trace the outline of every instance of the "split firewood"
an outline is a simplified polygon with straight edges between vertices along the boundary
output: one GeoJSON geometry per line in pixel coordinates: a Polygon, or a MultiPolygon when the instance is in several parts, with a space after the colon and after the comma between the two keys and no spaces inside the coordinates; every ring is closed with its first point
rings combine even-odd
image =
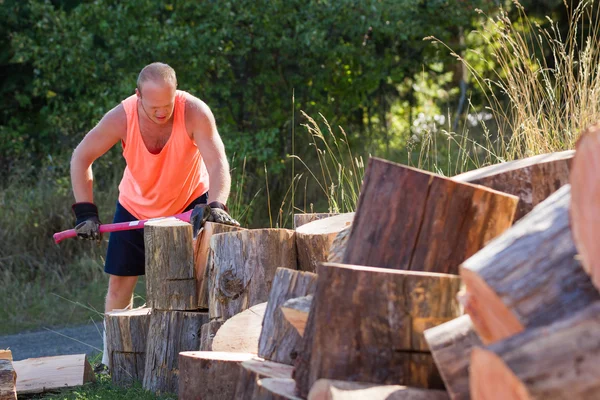
{"type": "Polygon", "coordinates": [[[476,348],[472,351],[471,362],[471,399],[476,400],[542,400],[551,399],[590,400],[600,398],[600,337],[597,333],[600,329],[600,303],[595,303],[579,313],[550,325],[529,330],[484,348],[476,348]]]}
{"type": "Polygon", "coordinates": [[[262,328],[262,323],[267,307],[267,302],[258,304],[227,320],[218,330],[214,337],[212,344],[212,350],[222,352],[232,352],[257,354],[259,339],[262,328]]]}
{"type": "Polygon", "coordinates": [[[213,235],[234,231],[243,230],[244,228],[228,225],[210,222],[205,222],[204,226],[197,239],[194,240],[194,261],[197,290],[198,290],[198,306],[202,309],[208,309],[208,301],[209,297],[208,286],[208,265],[210,246],[210,241],[213,235]]]}
{"type": "MultiPolygon", "coordinates": [[[[295,358],[302,339],[298,333],[285,319],[280,307],[285,301],[289,299],[314,293],[316,286],[316,274],[308,272],[295,271],[285,268],[278,268],[274,279],[262,325],[261,335],[259,341],[259,356],[270,361],[292,365],[295,358]]],[[[303,225],[308,226],[313,223],[303,225]]]]}
{"type": "Polygon", "coordinates": [[[320,379],[312,386],[307,400],[361,400],[365,399],[374,400],[448,400],[449,398],[446,392],[438,390],[431,390],[412,388],[396,385],[381,385],[359,382],[340,381],[324,379],[320,379]]]}
{"type": "Polygon", "coordinates": [[[303,336],[309,313],[313,297],[312,295],[290,299],[284,302],[280,308],[285,318],[296,330],[300,336],[303,336]]]}
{"type": "Polygon", "coordinates": [[[344,264],[372,266],[386,268],[458,274],[458,265],[478,251],[490,241],[511,226],[518,201],[518,197],[480,186],[461,182],[423,171],[371,157],[364,179],[355,217],[344,257],[344,264]]]}
{"type": "Polygon", "coordinates": [[[17,400],[16,383],[17,378],[16,373],[12,364],[12,354],[10,350],[0,350],[0,400],[17,400]]]}
{"type": "Polygon", "coordinates": [[[294,214],[293,220],[294,226],[294,231],[301,226],[314,221],[335,216],[339,213],[303,213],[301,214],[294,214]]]}
{"type": "Polygon", "coordinates": [[[257,229],[225,233],[213,236],[211,240],[211,262],[209,274],[209,312],[211,320],[220,319],[224,321],[252,306],[267,301],[276,269],[282,267],[297,270],[297,261],[294,231],[285,229],[257,229]]]}
{"type": "Polygon", "coordinates": [[[234,399],[260,399],[257,387],[258,380],[265,378],[282,378],[289,379],[292,377],[293,367],[289,365],[277,363],[257,358],[240,363],[241,371],[239,376],[234,399]]]}
{"type": "Polygon", "coordinates": [[[95,376],[85,354],[78,354],[76,355],[56,356],[52,357],[32,358],[13,362],[13,366],[17,376],[17,385],[16,389],[19,396],[27,394],[40,393],[53,390],[79,386],[89,382],[95,382],[95,376]]]}
{"type": "Polygon", "coordinates": [[[319,268],[317,286],[294,376],[301,396],[306,396],[313,383],[320,378],[369,382],[380,384],[399,384],[422,388],[443,388],[442,383],[423,335],[424,330],[460,316],[460,307],[455,297],[460,288],[460,278],[454,275],[407,271],[327,263],[319,268]]]}
{"type": "Polygon", "coordinates": [[[600,246],[597,245],[598,231],[600,224],[600,196],[600,183],[597,172],[600,165],[598,154],[600,147],[600,123],[587,129],[581,136],[576,145],[576,153],[573,161],[570,179],[572,190],[572,200],[570,210],[574,240],[580,256],[583,267],[590,276],[596,287],[600,289],[600,246]]]}
{"type": "Polygon", "coordinates": [[[343,261],[346,248],[349,237],[351,232],[352,226],[350,225],[341,230],[336,236],[333,241],[330,247],[327,261],[335,263],[342,263],[343,261]]]}
{"type": "Polygon", "coordinates": [[[217,332],[223,324],[223,322],[218,320],[214,320],[204,324],[201,328],[200,351],[212,351],[212,343],[217,332]]]}
{"type": "Polygon", "coordinates": [[[293,379],[285,378],[264,378],[257,381],[257,392],[256,398],[263,400],[303,400],[295,394],[295,383],[293,379]]]}
{"type": "Polygon", "coordinates": [[[459,181],[486,186],[496,190],[518,196],[520,200],[515,215],[515,222],[528,213],[538,204],[561,187],[569,182],[569,175],[570,165],[575,152],[570,150],[565,151],[539,155],[523,159],[493,165],[463,173],[452,178],[459,181]]]}
{"type": "Polygon", "coordinates": [[[546,325],[573,313],[600,299],[600,295],[584,271],[576,255],[577,251],[573,243],[569,221],[570,185],[565,185],[534,209],[505,233],[461,265],[461,275],[467,288],[462,302],[484,344],[489,344],[521,332],[525,329],[546,325]]]}
{"type": "Polygon", "coordinates": [[[429,329],[424,332],[425,338],[428,344],[436,365],[445,384],[446,389],[453,400],[470,400],[469,387],[469,370],[471,351],[474,347],[482,346],[482,342],[477,335],[472,325],[469,315],[465,315],[445,323],[429,329]]]}
{"type": "Polygon", "coordinates": [[[339,232],[351,225],[354,218],[354,213],[346,213],[340,215],[313,221],[296,228],[296,242],[298,254],[298,264],[300,270],[305,271],[314,272],[319,263],[327,261],[330,248],[334,240],[339,232]]]}
{"type": "Polygon", "coordinates": [[[179,353],[179,385],[178,398],[182,400],[210,400],[233,399],[241,370],[240,365],[242,362],[250,360],[255,357],[255,354],[206,351],[187,351],[179,353]]]}
{"type": "Polygon", "coordinates": [[[181,351],[195,351],[200,347],[201,326],[209,321],[207,313],[176,311],[161,311],[153,309],[152,311],[147,341],[146,358],[143,387],[147,390],[157,393],[176,393],[178,389],[178,378],[179,374],[178,363],[178,356],[181,351]]]}
{"type": "Polygon", "coordinates": [[[142,381],[144,377],[145,360],[147,341],[147,336],[150,323],[151,308],[139,307],[141,308],[114,311],[105,314],[105,322],[107,349],[112,382],[117,385],[129,385],[136,381],[142,381]]]}
{"type": "Polygon", "coordinates": [[[147,222],[144,228],[146,271],[147,303],[150,308],[162,310],[198,310],[198,293],[194,263],[192,236],[192,225],[173,217],[147,222]]]}

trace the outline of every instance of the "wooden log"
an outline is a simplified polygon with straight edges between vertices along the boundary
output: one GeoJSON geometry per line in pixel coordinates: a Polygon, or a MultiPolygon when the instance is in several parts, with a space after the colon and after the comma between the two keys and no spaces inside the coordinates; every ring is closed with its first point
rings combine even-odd
{"type": "Polygon", "coordinates": [[[95,376],[85,354],[79,354],[75,355],[71,355],[36,358],[32,358],[13,362],[13,366],[17,376],[17,385],[16,389],[19,397],[26,394],[40,393],[54,390],[80,386],[86,383],[95,381],[95,376]]]}
{"type": "Polygon", "coordinates": [[[348,226],[343,229],[337,234],[330,247],[327,261],[335,263],[342,263],[343,261],[346,248],[348,240],[349,239],[352,227],[348,226]]]}
{"type": "Polygon", "coordinates": [[[506,232],[464,263],[461,267],[461,275],[466,286],[466,294],[463,298],[463,304],[484,344],[489,344],[521,332],[525,329],[549,324],[587,306],[593,302],[600,300],[600,296],[578,261],[570,230],[568,210],[570,199],[570,185],[565,185],[543,202],[506,232]]]}
{"type": "Polygon", "coordinates": [[[212,344],[215,336],[217,332],[223,324],[223,322],[218,320],[214,320],[202,325],[201,330],[200,351],[212,351],[212,344]]]}
{"type": "Polygon", "coordinates": [[[314,221],[335,216],[339,213],[301,213],[299,214],[294,214],[293,220],[294,226],[294,231],[301,226],[314,221]]]}
{"type": "Polygon", "coordinates": [[[247,353],[257,354],[260,335],[262,328],[262,323],[267,307],[267,302],[258,304],[227,320],[216,333],[212,345],[212,351],[247,353]]]}
{"type": "Polygon", "coordinates": [[[188,223],[172,217],[147,222],[144,228],[146,275],[147,303],[150,308],[162,310],[198,310],[198,294],[194,264],[192,234],[192,226],[188,223]]]}
{"type": "MultiPolygon", "coordinates": [[[[295,271],[285,268],[278,268],[274,279],[262,325],[261,335],[259,341],[259,356],[270,361],[292,365],[300,345],[302,338],[298,333],[285,319],[280,307],[285,301],[289,299],[314,293],[316,286],[316,274],[308,272],[295,271]]],[[[304,225],[303,228],[312,224],[315,222],[304,225]]],[[[316,222],[326,221],[326,219],[316,222]]]]}
{"type": "Polygon", "coordinates": [[[209,321],[207,313],[175,311],[166,311],[152,310],[147,342],[145,370],[143,384],[144,389],[157,393],[176,393],[178,389],[178,378],[179,374],[178,359],[179,352],[197,350],[200,345],[201,326],[209,321]]]}
{"type": "Polygon", "coordinates": [[[399,384],[423,388],[442,388],[443,384],[438,374],[423,335],[424,330],[460,316],[460,308],[456,298],[461,283],[459,276],[326,263],[319,269],[317,286],[304,339],[313,342],[306,353],[303,344],[301,362],[296,364],[295,377],[300,396],[306,396],[313,383],[320,378],[368,382],[380,384],[399,384]],[[309,361],[303,360],[304,354],[309,354],[309,361]]]}
{"type": "Polygon", "coordinates": [[[234,231],[243,230],[244,228],[216,223],[210,222],[207,221],[197,239],[194,240],[194,258],[195,274],[197,283],[196,284],[198,292],[198,307],[201,309],[208,309],[208,301],[209,297],[208,284],[208,264],[210,248],[210,241],[213,235],[234,231]]]}
{"type": "Polygon", "coordinates": [[[318,220],[302,225],[296,229],[296,243],[298,255],[298,265],[300,270],[305,271],[314,272],[319,263],[327,261],[330,248],[338,233],[345,228],[351,225],[354,218],[354,213],[347,213],[335,216],[318,220]]]}
{"type": "Polygon", "coordinates": [[[113,384],[120,386],[125,386],[130,385],[135,381],[142,381],[144,377],[145,358],[147,341],[147,336],[150,323],[151,308],[140,307],[135,309],[121,310],[105,313],[105,325],[109,367],[113,384]]]}
{"type": "Polygon", "coordinates": [[[485,348],[474,348],[471,358],[471,399],[476,400],[496,400],[571,399],[575,400],[600,398],[600,337],[597,333],[600,329],[600,303],[596,303],[574,315],[547,326],[531,329],[485,348]]]}
{"type": "Polygon", "coordinates": [[[0,350],[0,400],[17,400],[16,383],[17,378],[16,373],[12,364],[12,354],[10,350],[0,350]]]}
{"type": "Polygon", "coordinates": [[[280,267],[297,269],[296,247],[294,237],[294,231],[285,229],[258,229],[225,233],[213,236],[211,240],[211,260],[209,286],[210,295],[209,302],[209,313],[211,319],[220,319],[224,321],[254,305],[267,301],[276,269],[280,267]]]}
{"type": "Polygon", "coordinates": [[[429,329],[424,332],[425,338],[428,344],[436,365],[445,384],[446,389],[453,400],[470,400],[469,383],[469,370],[471,350],[475,347],[482,346],[482,342],[477,335],[472,325],[469,315],[465,315],[445,323],[429,329]]]}
{"type": "Polygon", "coordinates": [[[178,398],[181,400],[220,400],[233,399],[241,370],[239,364],[245,361],[251,360],[256,355],[245,353],[188,351],[179,353],[179,385],[178,398]]]}
{"type": "Polygon", "coordinates": [[[597,174],[600,161],[598,154],[600,147],[600,123],[590,127],[584,131],[577,143],[570,178],[572,189],[572,199],[570,211],[574,241],[579,253],[582,265],[585,270],[591,278],[596,287],[600,289],[600,246],[597,245],[598,231],[600,216],[598,212],[600,208],[600,185],[597,174]]]}
{"type": "Polygon", "coordinates": [[[309,313],[313,297],[312,295],[290,299],[284,302],[280,308],[285,318],[296,330],[300,336],[303,336],[309,313]]]}
{"type": "Polygon", "coordinates": [[[448,395],[443,391],[412,388],[396,385],[378,385],[369,383],[340,381],[324,379],[319,379],[312,387],[307,400],[360,400],[364,399],[375,400],[449,400],[448,395]]]}
{"type": "Polygon", "coordinates": [[[356,214],[344,258],[344,263],[387,268],[458,274],[458,265],[479,250],[488,242],[511,226],[518,201],[517,197],[477,185],[473,185],[375,158],[371,158],[364,178],[356,214]]]}
{"type": "Polygon", "coordinates": [[[292,376],[293,368],[292,366],[255,358],[241,363],[241,369],[236,388],[234,399],[259,399],[259,394],[257,386],[258,380],[265,378],[281,378],[290,379],[292,376]]]}
{"type": "Polygon", "coordinates": [[[295,394],[295,383],[293,379],[285,378],[262,378],[257,383],[257,399],[266,400],[303,400],[295,394]]]}
{"type": "Polygon", "coordinates": [[[514,220],[518,220],[528,213],[536,206],[561,187],[569,182],[570,165],[575,152],[569,150],[560,152],[539,155],[523,159],[493,165],[463,173],[452,178],[458,181],[481,185],[503,192],[511,194],[519,197],[519,201],[515,215],[514,220]]]}

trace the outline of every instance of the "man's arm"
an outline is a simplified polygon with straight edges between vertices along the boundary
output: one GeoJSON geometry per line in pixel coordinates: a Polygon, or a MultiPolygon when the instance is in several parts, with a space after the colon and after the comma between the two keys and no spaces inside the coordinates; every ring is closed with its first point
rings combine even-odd
{"type": "Polygon", "coordinates": [[[73,191],[76,203],[85,202],[93,203],[93,184],[92,163],[98,158],[104,154],[121,139],[125,139],[126,135],[127,123],[126,114],[121,103],[105,115],[101,120],[84,138],[74,150],[71,160],[71,178],[73,191]]]}
{"type": "Polygon", "coordinates": [[[207,168],[210,180],[209,197],[209,203],[215,201],[226,204],[230,192],[231,178],[229,170],[229,165],[227,160],[224,146],[216,127],[215,119],[209,107],[202,101],[189,95],[186,102],[186,122],[188,131],[192,136],[201,154],[207,168]]]}

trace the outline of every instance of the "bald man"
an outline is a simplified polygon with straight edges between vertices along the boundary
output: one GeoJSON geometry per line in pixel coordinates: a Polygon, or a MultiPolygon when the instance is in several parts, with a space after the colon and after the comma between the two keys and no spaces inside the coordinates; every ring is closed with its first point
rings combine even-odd
{"type": "MultiPolygon", "coordinates": [[[[168,64],[154,63],[143,68],[138,77],[135,93],[108,112],[75,149],[71,161],[71,177],[75,203],[72,208],[75,215],[78,238],[100,240],[98,209],[94,203],[92,163],[120,141],[126,165],[119,187],[119,195],[114,218],[114,223],[172,215],[189,210],[199,203],[208,203],[211,210],[210,220],[233,225],[240,225],[228,215],[227,203],[231,180],[224,145],[218,133],[213,114],[204,102],[188,93],[178,90],[175,71],[168,64]]],[[[108,292],[106,297],[105,312],[132,307],[134,289],[139,275],[145,274],[143,229],[111,233],[104,268],[109,277],[108,292]]],[[[101,368],[109,364],[105,341],[101,368]]]]}

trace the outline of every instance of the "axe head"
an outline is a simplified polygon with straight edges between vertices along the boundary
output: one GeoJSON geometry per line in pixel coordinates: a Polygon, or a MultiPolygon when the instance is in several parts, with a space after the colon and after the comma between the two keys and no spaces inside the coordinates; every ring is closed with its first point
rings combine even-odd
{"type": "Polygon", "coordinates": [[[190,224],[192,225],[193,233],[193,238],[196,239],[202,230],[206,221],[207,221],[210,215],[210,207],[206,204],[197,204],[192,211],[190,219],[190,224]]]}

